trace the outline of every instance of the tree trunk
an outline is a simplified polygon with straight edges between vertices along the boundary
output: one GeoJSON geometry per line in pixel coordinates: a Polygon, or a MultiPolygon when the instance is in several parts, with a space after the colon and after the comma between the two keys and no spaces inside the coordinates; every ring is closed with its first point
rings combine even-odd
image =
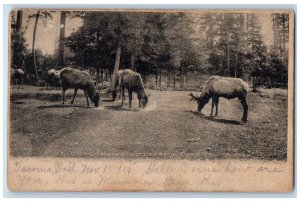
{"type": "Polygon", "coordinates": [[[230,72],[231,75],[230,61],[229,50],[230,50],[229,47],[229,31],[227,34],[227,68],[230,72]]]}
{"type": "Polygon", "coordinates": [[[22,10],[18,10],[17,13],[16,29],[17,34],[20,30],[22,26],[22,22],[23,12],[22,10]]]}
{"type": "Polygon", "coordinates": [[[173,80],[173,87],[175,91],[176,85],[176,68],[174,65],[174,70],[173,75],[174,73],[173,80]]]}
{"type": "Polygon", "coordinates": [[[282,23],[283,29],[282,27],[283,41],[283,53],[285,53],[285,52],[286,46],[285,48],[286,43],[285,28],[285,20],[286,22],[285,18],[285,14],[282,14],[282,23]]]}
{"type": "Polygon", "coordinates": [[[116,55],[114,69],[112,78],[111,89],[112,91],[114,88],[114,86],[116,78],[117,73],[119,69],[120,60],[121,54],[121,46],[118,44],[116,52],[116,55]]]}
{"type": "Polygon", "coordinates": [[[176,74],[174,74],[173,85],[174,91],[176,87],[176,74]]]}
{"type": "Polygon", "coordinates": [[[256,85],[255,82],[256,84],[255,76],[253,76],[253,92],[256,92],[256,85]]]}
{"type": "Polygon", "coordinates": [[[65,25],[66,15],[66,11],[61,11],[60,25],[60,29],[59,46],[59,53],[58,58],[59,56],[58,61],[59,65],[62,69],[64,66],[64,51],[65,35],[65,25]]]}
{"type": "Polygon", "coordinates": [[[137,71],[135,69],[135,54],[133,53],[131,53],[131,62],[130,60],[131,64],[131,67],[130,67],[133,71],[137,71]]]}
{"type": "Polygon", "coordinates": [[[238,62],[239,46],[239,40],[237,43],[237,44],[236,58],[235,58],[236,60],[235,63],[236,61],[234,73],[234,77],[237,78],[237,74],[238,62]]]}
{"type": "MultiPolygon", "coordinates": [[[[16,27],[16,32],[17,40],[20,41],[21,41],[21,32],[20,32],[22,25],[22,20],[23,12],[22,10],[18,10],[17,12],[16,27]]],[[[11,51],[11,61],[9,61],[13,64],[18,65],[18,62],[19,58],[14,58],[14,54],[15,48],[14,46],[11,51]]],[[[22,48],[20,51],[23,52],[22,48]]],[[[23,59],[24,61],[24,58],[23,59]]]]}
{"type": "Polygon", "coordinates": [[[108,81],[108,71],[105,71],[105,81],[108,81]]]}
{"type": "Polygon", "coordinates": [[[100,74],[100,78],[102,82],[103,80],[103,68],[101,68],[100,74]]]}
{"type": "Polygon", "coordinates": [[[170,75],[170,69],[168,66],[167,80],[167,89],[169,89],[170,85],[171,76],[170,75]]]}
{"type": "Polygon", "coordinates": [[[161,90],[161,72],[159,75],[159,90],[161,90]]]}
{"type": "Polygon", "coordinates": [[[96,80],[98,83],[100,80],[100,70],[99,65],[96,70],[97,71],[96,80]]]}
{"type": "Polygon", "coordinates": [[[40,15],[40,11],[38,11],[36,15],[36,18],[34,28],[33,35],[32,48],[32,52],[35,71],[35,78],[37,82],[38,80],[38,74],[36,62],[35,49],[35,43],[36,35],[38,20],[40,15]]]}
{"type": "Polygon", "coordinates": [[[276,33],[277,29],[276,24],[276,14],[274,14],[272,15],[273,27],[273,46],[275,50],[276,54],[277,52],[277,33],[276,35],[277,31],[276,33]]]}
{"type": "Polygon", "coordinates": [[[183,88],[184,78],[182,77],[184,77],[183,73],[184,75],[184,70],[182,69],[184,69],[182,65],[181,64],[181,69],[180,82],[180,88],[182,89],[183,88]]]}
{"type": "Polygon", "coordinates": [[[156,91],[158,88],[158,74],[156,74],[155,77],[156,82],[155,89],[156,91]]]}
{"type": "Polygon", "coordinates": [[[237,78],[237,74],[238,62],[238,52],[236,55],[236,62],[234,74],[234,77],[237,78]]]}

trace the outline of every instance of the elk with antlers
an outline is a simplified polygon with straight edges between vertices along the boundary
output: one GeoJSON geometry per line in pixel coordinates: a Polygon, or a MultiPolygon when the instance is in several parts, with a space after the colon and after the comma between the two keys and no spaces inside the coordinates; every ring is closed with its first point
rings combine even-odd
{"type": "Polygon", "coordinates": [[[227,99],[231,99],[238,98],[243,106],[244,110],[242,121],[246,123],[248,116],[248,107],[246,99],[247,95],[247,93],[249,90],[249,86],[246,82],[241,79],[237,78],[223,77],[217,76],[214,76],[210,77],[205,86],[200,96],[196,96],[192,93],[188,94],[193,98],[189,101],[195,100],[198,104],[198,111],[201,111],[205,105],[209,102],[210,98],[212,98],[212,102],[211,115],[212,117],[213,113],[214,106],[216,106],[216,110],[215,115],[216,117],[218,114],[218,109],[219,97],[223,97],[227,99]]]}

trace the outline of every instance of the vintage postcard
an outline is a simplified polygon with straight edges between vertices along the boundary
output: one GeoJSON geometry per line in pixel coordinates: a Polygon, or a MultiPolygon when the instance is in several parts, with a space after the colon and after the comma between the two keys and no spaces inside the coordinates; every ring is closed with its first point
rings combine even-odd
{"type": "Polygon", "coordinates": [[[294,185],[294,14],[292,10],[73,10],[15,9],[10,12],[9,33],[9,87],[8,138],[7,186],[12,191],[204,191],[269,192],[292,192],[294,185]]]}

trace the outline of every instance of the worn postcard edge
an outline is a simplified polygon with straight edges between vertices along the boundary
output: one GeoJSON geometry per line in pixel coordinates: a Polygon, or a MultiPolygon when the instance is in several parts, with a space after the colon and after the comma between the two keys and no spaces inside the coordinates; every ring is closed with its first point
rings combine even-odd
{"type": "MultiPolygon", "coordinates": [[[[23,157],[14,157],[9,155],[10,113],[10,109],[7,113],[7,146],[7,186],[9,190],[14,191],[228,191],[251,192],[289,192],[293,191],[294,185],[294,33],[294,12],[290,10],[243,10],[239,9],[229,10],[164,10],[156,9],[152,10],[134,9],[42,9],[45,10],[73,10],[139,12],[213,12],[225,13],[248,12],[254,13],[288,12],[290,17],[289,24],[289,46],[288,89],[288,126],[287,161],[281,161],[235,160],[162,160],[140,159],[129,160],[119,159],[101,159],[97,160],[78,158],[45,158],[23,157]],[[91,168],[99,168],[99,173],[84,173],[84,166],[91,168]],[[41,169],[33,172],[28,171],[29,166],[41,169]],[[110,168],[112,169],[104,172],[104,168],[110,168]],[[23,168],[25,172],[20,172],[23,168]],[[92,181],[97,178],[96,182],[92,181]]],[[[10,87],[8,84],[8,93],[7,97],[8,109],[10,108],[10,87]]],[[[11,40],[9,36],[9,51],[8,56],[11,57],[11,40]]],[[[10,75],[10,65],[9,63],[8,75],[10,75]]]]}

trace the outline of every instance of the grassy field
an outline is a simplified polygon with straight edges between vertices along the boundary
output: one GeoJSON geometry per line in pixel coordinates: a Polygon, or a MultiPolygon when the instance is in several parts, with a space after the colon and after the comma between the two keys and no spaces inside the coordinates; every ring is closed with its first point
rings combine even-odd
{"type": "Polygon", "coordinates": [[[47,90],[41,87],[25,86],[23,91],[14,85],[11,89],[9,149],[12,156],[73,157],[104,158],[147,158],[170,159],[248,159],[285,160],[287,156],[287,90],[277,89],[262,89],[257,93],[250,92],[248,97],[249,113],[249,120],[246,124],[240,122],[243,111],[242,107],[237,99],[232,100],[220,99],[218,117],[209,118],[211,103],[207,104],[201,113],[196,112],[196,103],[189,101],[188,95],[191,91],[157,91],[146,89],[147,93],[152,93],[146,110],[139,110],[137,99],[134,94],[133,107],[130,111],[127,101],[122,108],[120,99],[111,103],[111,95],[101,94],[100,108],[86,107],[86,102],[82,91],[78,92],[74,105],[70,105],[70,100],[73,90],[67,90],[68,98],[66,106],[61,104],[61,91],[57,89],[47,90]]]}

